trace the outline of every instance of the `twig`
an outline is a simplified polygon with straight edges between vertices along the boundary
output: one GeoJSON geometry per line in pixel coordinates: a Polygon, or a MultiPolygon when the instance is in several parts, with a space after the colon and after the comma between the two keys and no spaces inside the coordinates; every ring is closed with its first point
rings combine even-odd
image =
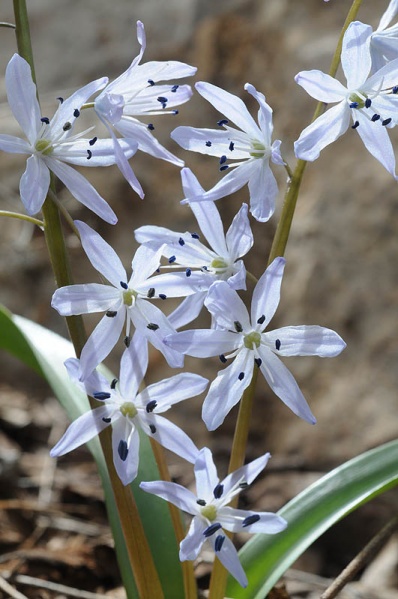
{"type": "Polygon", "coordinates": [[[398,516],[396,516],[387,523],[356,556],[333,582],[320,597],[320,599],[334,599],[349,581],[352,580],[356,573],[366,565],[379,551],[386,542],[398,528],[398,516]]]}
{"type": "Polygon", "coordinates": [[[0,576],[0,589],[1,589],[7,593],[13,599],[28,599],[28,597],[27,597],[18,591],[13,588],[4,578],[0,576]]]}
{"type": "MultiPolygon", "coordinates": [[[[17,575],[14,580],[20,584],[28,585],[41,588],[81,599],[109,599],[109,596],[107,596],[78,589],[45,580],[23,575],[17,575]]],[[[21,599],[27,599],[26,597],[21,595],[21,599]]]]}

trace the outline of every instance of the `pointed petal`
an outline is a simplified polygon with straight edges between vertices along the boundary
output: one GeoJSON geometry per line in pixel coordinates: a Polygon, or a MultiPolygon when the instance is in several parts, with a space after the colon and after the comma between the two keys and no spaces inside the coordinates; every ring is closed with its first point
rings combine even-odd
{"type": "Polygon", "coordinates": [[[257,159],[251,163],[251,172],[248,184],[250,195],[250,212],[257,221],[262,222],[267,222],[272,216],[275,210],[275,200],[278,193],[278,188],[276,180],[269,165],[269,161],[257,159]]]}
{"type": "Polygon", "coordinates": [[[204,530],[207,528],[207,524],[201,517],[194,517],[191,523],[187,534],[180,544],[180,550],[179,555],[180,561],[195,560],[198,556],[203,544],[206,539],[203,535],[204,530]]]}
{"type": "Polygon", "coordinates": [[[104,316],[95,328],[83,348],[80,359],[81,361],[82,379],[86,378],[109,354],[118,341],[125,321],[125,310],[119,310],[116,316],[112,318],[104,316]]]}
{"type": "Polygon", "coordinates": [[[379,121],[373,122],[360,113],[358,115],[359,126],[357,128],[358,133],[360,136],[367,149],[386,169],[396,180],[397,176],[395,171],[396,165],[394,150],[387,130],[379,121]]]}
{"type": "Polygon", "coordinates": [[[164,338],[164,343],[168,346],[177,351],[194,357],[203,358],[227,353],[234,350],[241,343],[240,336],[230,331],[209,329],[195,329],[172,334],[164,338]]]}
{"type": "Polygon", "coordinates": [[[111,310],[118,310],[121,306],[121,293],[116,289],[108,285],[94,284],[79,284],[67,286],[58,289],[54,292],[51,304],[61,315],[66,316],[100,312],[111,310]]]}
{"type": "Polygon", "coordinates": [[[231,131],[200,128],[196,128],[188,126],[179,126],[171,132],[170,137],[184,149],[201,153],[207,155],[220,157],[225,154],[228,158],[237,159],[248,158],[248,151],[241,151],[237,149],[232,152],[229,149],[230,142],[233,141],[231,131]]]}
{"type": "Polygon", "coordinates": [[[158,248],[155,250],[146,246],[140,246],[135,253],[132,262],[132,276],[130,280],[130,285],[135,289],[140,289],[140,286],[144,285],[141,290],[143,291],[148,289],[152,286],[147,280],[159,267],[162,254],[162,247],[158,248]]]}
{"type": "Polygon", "coordinates": [[[112,407],[104,405],[89,411],[82,415],[69,426],[66,432],[50,452],[51,457],[56,457],[61,456],[69,452],[82,445],[93,438],[108,426],[109,422],[104,421],[103,418],[107,418],[112,411],[112,407]]]}
{"type": "Polygon", "coordinates": [[[148,401],[156,401],[157,405],[155,409],[155,413],[160,413],[168,410],[171,406],[184,400],[198,395],[204,391],[208,384],[208,380],[199,375],[191,373],[181,373],[148,386],[142,394],[144,403],[148,401]]]}
{"type": "Polygon", "coordinates": [[[260,346],[257,351],[262,361],[260,368],[269,385],[276,395],[298,416],[311,424],[315,424],[316,420],[311,411],[292,374],[275,354],[270,350],[264,346],[260,346]]]}
{"type": "Polygon", "coordinates": [[[87,179],[77,171],[61,161],[46,157],[46,162],[48,166],[54,173],[65,185],[76,199],[91,210],[101,218],[111,224],[117,223],[117,217],[106,201],[100,196],[93,186],[89,183],[87,179]]]}
{"type": "Polygon", "coordinates": [[[200,313],[204,304],[204,300],[207,295],[206,291],[202,292],[199,292],[186,297],[174,311],[168,315],[168,319],[171,325],[176,329],[178,329],[192,322],[200,313]]]}
{"type": "Polygon", "coordinates": [[[36,87],[32,79],[31,69],[27,61],[15,53],[7,65],[5,77],[8,101],[14,116],[31,144],[34,144],[39,130],[42,124],[40,109],[36,95],[36,87]]]}
{"type": "Polygon", "coordinates": [[[260,127],[263,134],[262,139],[267,142],[267,145],[271,145],[271,138],[273,129],[272,120],[272,114],[273,112],[271,108],[266,102],[264,94],[256,90],[254,86],[246,82],[244,89],[256,99],[259,104],[258,118],[260,127]]]}
{"type": "MultiPolygon", "coordinates": [[[[240,257],[246,255],[253,245],[253,237],[248,216],[248,205],[243,203],[239,211],[235,216],[230,227],[227,232],[226,237],[226,244],[232,260],[236,260],[240,257]]],[[[202,205],[203,203],[190,204],[191,209],[197,205],[202,205]]]]}
{"type": "Polygon", "coordinates": [[[183,166],[184,162],[164,147],[152,134],[148,128],[147,125],[129,117],[124,117],[117,123],[116,128],[124,137],[133,138],[138,144],[138,148],[142,151],[156,158],[162,159],[178,166],[183,166]]]}
{"type": "Polygon", "coordinates": [[[341,102],[347,96],[347,88],[342,85],[338,80],[318,70],[312,70],[308,71],[300,71],[295,77],[295,82],[302,87],[309,95],[322,102],[331,103],[341,102]]]}
{"type": "Polygon", "coordinates": [[[341,63],[343,71],[347,80],[347,89],[354,90],[360,88],[368,76],[371,68],[370,39],[372,32],[372,27],[358,21],[350,23],[344,35],[341,57],[341,63]]]}
{"type": "Polygon", "coordinates": [[[232,489],[241,482],[246,482],[249,486],[265,468],[271,456],[268,452],[262,456],[241,467],[228,475],[222,482],[224,489],[224,496],[228,495],[232,489]]]}
{"type": "Polygon", "coordinates": [[[151,419],[154,423],[156,427],[156,433],[149,433],[151,437],[152,437],[164,447],[191,463],[195,463],[199,450],[193,442],[183,430],[165,418],[164,417],[153,414],[151,419]]]}
{"type": "Polygon", "coordinates": [[[97,232],[82,221],[75,221],[75,225],[80,233],[83,248],[93,267],[109,281],[118,290],[122,290],[120,283],[127,283],[127,274],[119,258],[113,249],[97,232]]]}
{"type": "Polygon", "coordinates": [[[50,183],[50,174],[48,169],[44,162],[39,158],[34,155],[28,158],[25,171],[20,180],[20,189],[21,199],[29,215],[36,214],[41,208],[47,195],[50,183]]]}
{"type": "Polygon", "coordinates": [[[210,449],[205,447],[201,449],[197,457],[194,468],[196,484],[197,497],[209,501],[213,496],[213,490],[219,482],[219,479],[212,455],[210,449]]]}
{"type": "MultiPolygon", "coordinates": [[[[185,272],[172,272],[153,277],[147,280],[148,289],[151,287],[155,289],[155,298],[164,295],[168,298],[182,297],[205,291],[206,292],[214,281],[214,277],[210,273],[202,272],[192,272],[188,278],[185,272]]],[[[184,263],[190,266],[195,266],[187,262],[184,263]]]]}
{"type": "MultiPolygon", "coordinates": [[[[102,167],[114,165],[116,163],[115,148],[112,139],[98,139],[93,146],[90,146],[88,138],[80,138],[70,145],[66,147],[62,145],[55,149],[52,155],[54,158],[58,158],[70,164],[88,167],[102,167]],[[90,157],[87,152],[90,147],[90,157]]],[[[138,148],[137,141],[130,139],[117,139],[119,148],[124,154],[126,159],[132,157],[138,148]]]]}
{"type": "Polygon", "coordinates": [[[259,330],[264,330],[274,315],[278,307],[280,299],[280,292],[286,260],[281,257],[277,257],[268,267],[259,280],[254,290],[252,298],[251,315],[253,326],[261,317],[266,316],[259,330]]]}
{"type": "Polygon", "coordinates": [[[31,146],[24,140],[17,137],[5,134],[0,134],[0,150],[10,153],[25,154],[32,154],[31,146]]]}
{"type": "Polygon", "coordinates": [[[321,150],[341,136],[348,128],[350,121],[350,110],[345,100],[328,110],[302,131],[299,138],[294,144],[294,149],[296,157],[303,160],[312,161],[316,160],[319,156],[321,150]]]}
{"type": "Polygon", "coordinates": [[[109,392],[110,388],[110,383],[101,373],[95,370],[87,377],[85,379],[83,383],[81,380],[81,372],[80,359],[72,358],[65,361],[65,366],[69,376],[75,385],[76,385],[88,395],[94,398],[94,394],[102,391],[109,392]]]}
{"type": "Polygon", "coordinates": [[[131,483],[136,478],[139,464],[139,448],[140,442],[138,430],[132,429],[126,422],[125,418],[121,417],[112,425],[112,436],[113,460],[116,471],[124,486],[131,483]],[[120,442],[127,442],[127,454],[120,452],[120,442]]]}
{"type": "Polygon", "coordinates": [[[252,159],[232,169],[212,188],[204,193],[201,197],[197,197],[188,199],[184,199],[181,203],[190,203],[198,201],[215,201],[234,193],[248,183],[255,167],[255,163],[259,164],[256,159],[252,159]]]}
{"type": "Polygon", "coordinates": [[[288,523],[284,519],[276,514],[268,512],[258,512],[247,510],[235,509],[227,506],[222,508],[218,512],[218,520],[226,530],[236,533],[237,532],[246,532],[252,534],[256,533],[269,534],[276,534],[286,529],[288,523]],[[243,524],[247,518],[252,516],[259,516],[259,520],[246,526],[243,524]]]}
{"type": "Polygon", "coordinates": [[[240,323],[244,331],[252,329],[246,306],[235,290],[234,290],[224,281],[217,281],[211,286],[204,304],[217,321],[218,325],[226,329],[236,330],[236,322],[240,323]]]}
{"type": "Polygon", "coordinates": [[[229,412],[240,400],[244,391],[250,384],[252,377],[254,362],[254,356],[252,350],[242,349],[230,365],[222,371],[219,372],[216,378],[211,385],[208,393],[203,404],[202,413],[202,418],[210,432],[220,426],[229,412]]]}
{"type": "Polygon", "coordinates": [[[128,348],[124,351],[121,359],[119,384],[120,392],[123,397],[132,401],[136,396],[147,371],[148,363],[148,346],[146,341],[141,335],[136,332],[133,337],[128,348]]]}
{"type": "Polygon", "coordinates": [[[398,11],[398,0],[391,0],[386,10],[382,16],[376,31],[381,31],[386,29],[394,17],[397,15],[398,11]]]}
{"type": "Polygon", "coordinates": [[[172,503],[185,512],[192,514],[198,513],[197,512],[196,496],[190,491],[181,485],[167,481],[152,481],[148,482],[141,482],[139,486],[142,490],[158,496],[167,501],[172,503]]]}
{"type": "Polygon", "coordinates": [[[190,204],[190,207],[193,212],[201,230],[210,247],[220,256],[227,256],[228,252],[225,240],[224,230],[221,218],[217,208],[212,201],[204,201],[202,202],[194,202],[190,204]]]}
{"type": "Polygon", "coordinates": [[[212,545],[216,555],[221,562],[228,571],[238,582],[243,588],[247,587],[248,583],[247,577],[239,560],[238,553],[231,540],[227,536],[223,535],[223,542],[221,550],[217,551],[216,539],[218,538],[218,534],[214,534],[209,539],[212,545]]]}
{"type": "Polygon", "coordinates": [[[263,333],[262,340],[269,342],[270,348],[279,355],[284,356],[309,356],[314,355],[322,357],[334,357],[340,354],[346,345],[342,338],[332,330],[316,325],[309,326],[303,325],[301,326],[290,326],[281,328],[274,331],[263,333]],[[275,350],[277,339],[278,341],[279,350],[275,350]]]}

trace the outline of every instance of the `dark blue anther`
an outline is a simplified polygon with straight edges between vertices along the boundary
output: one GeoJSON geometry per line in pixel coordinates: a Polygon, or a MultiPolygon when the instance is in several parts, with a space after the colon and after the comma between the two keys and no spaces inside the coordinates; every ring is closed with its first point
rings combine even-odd
{"type": "Polygon", "coordinates": [[[147,125],[147,128],[152,131],[155,129],[154,125],[150,123],[150,124],[147,125]]]}
{"type": "Polygon", "coordinates": [[[116,387],[116,385],[118,381],[118,379],[114,378],[112,381],[110,386],[113,391],[116,387]]]}
{"type": "Polygon", "coordinates": [[[225,125],[228,124],[228,120],[226,119],[222,119],[218,121],[217,120],[217,125],[220,126],[220,127],[225,125]]]}
{"type": "Polygon", "coordinates": [[[131,337],[127,336],[125,336],[124,341],[125,346],[128,348],[130,347],[131,339],[131,337]]]}
{"type": "Polygon", "coordinates": [[[280,339],[276,339],[275,341],[275,345],[276,349],[277,350],[279,351],[281,346],[281,342],[280,339]]]}
{"type": "Polygon", "coordinates": [[[244,372],[240,372],[238,376],[239,381],[242,381],[244,378],[245,374],[244,372]]]}
{"type": "Polygon", "coordinates": [[[91,159],[92,155],[92,151],[88,149],[87,150],[87,160],[91,159]]]}
{"type": "Polygon", "coordinates": [[[72,126],[73,125],[69,122],[66,122],[63,126],[63,131],[66,131],[64,132],[71,130],[72,126]]]}
{"type": "Polygon", "coordinates": [[[98,138],[96,136],[94,137],[93,138],[89,140],[89,145],[92,146],[95,144],[98,138]]]}
{"type": "Polygon", "coordinates": [[[210,141],[206,141],[205,144],[207,147],[211,147],[212,146],[212,142],[210,141]]]}
{"type": "Polygon", "coordinates": [[[165,294],[159,294],[159,298],[163,300],[167,299],[167,295],[165,294]]]}
{"type": "Polygon", "coordinates": [[[213,496],[214,494],[215,499],[219,499],[222,495],[224,490],[224,485],[220,483],[218,483],[215,487],[213,491],[213,496]]]}
{"type": "Polygon", "coordinates": [[[220,162],[219,160],[220,165],[224,164],[227,160],[227,157],[228,156],[224,155],[220,157],[220,162]]]}
{"type": "Polygon", "coordinates": [[[382,121],[382,125],[385,126],[389,125],[391,123],[392,119],[391,117],[388,118],[382,121]]]}
{"type": "Polygon", "coordinates": [[[105,423],[109,424],[111,422],[111,418],[109,417],[103,417],[102,419],[105,423]]]}
{"type": "Polygon", "coordinates": [[[148,402],[146,406],[146,412],[148,413],[152,413],[154,409],[155,409],[157,405],[157,401],[156,400],[152,400],[148,402]]]}
{"type": "Polygon", "coordinates": [[[155,323],[148,323],[147,326],[148,329],[154,331],[158,330],[160,326],[155,323]]]}
{"type": "Polygon", "coordinates": [[[186,276],[189,277],[191,276],[192,272],[190,268],[187,268],[185,272],[186,276]]]}
{"type": "Polygon", "coordinates": [[[171,92],[175,93],[179,87],[179,86],[180,85],[176,84],[172,86],[171,91],[171,92]]]}
{"type": "Polygon", "coordinates": [[[226,363],[227,361],[227,359],[224,354],[220,354],[222,355],[219,355],[219,358],[222,363],[226,363]]]}
{"type": "Polygon", "coordinates": [[[215,540],[214,546],[215,552],[220,552],[224,543],[226,537],[223,535],[218,535],[215,540]]]}
{"type": "Polygon", "coordinates": [[[185,242],[183,238],[181,236],[178,241],[178,242],[180,246],[184,246],[185,244],[185,242]]]}
{"type": "Polygon", "coordinates": [[[353,129],[355,129],[359,127],[359,121],[355,121],[353,125],[350,127],[353,129]]]}
{"type": "Polygon", "coordinates": [[[197,498],[196,503],[201,506],[205,506],[206,505],[206,501],[202,499],[198,499],[197,498]]]}
{"type": "Polygon", "coordinates": [[[199,234],[194,232],[195,233],[191,233],[191,237],[194,239],[198,239],[197,240],[200,238],[199,234]]]}
{"type": "Polygon", "coordinates": [[[234,150],[234,142],[231,141],[229,145],[229,150],[232,151],[234,150]]]}
{"type": "Polygon", "coordinates": [[[153,298],[155,294],[155,288],[152,287],[148,289],[147,296],[149,299],[153,298]]]}
{"type": "Polygon", "coordinates": [[[222,525],[219,523],[216,523],[212,524],[203,531],[203,535],[207,538],[211,536],[216,532],[222,528],[222,525]]]}
{"type": "Polygon", "coordinates": [[[155,83],[151,78],[150,80],[149,78],[148,83],[150,86],[154,86],[155,84],[155,83]]]}
{"type": "Polygon", "coordinates": [[[178,115],[179,114],[179,110],[176,109],[172,111],[173,115],[178,115]]]}
{"type": "Polygon", "coordinates": [[[175,262],[176,260],[176,256],[174,255],[172,255],[168,260],[169,263],[171,264],[175,262]]]}
{"type": "Polygon", "coordinates": [[[163,106],[163,104],[166,105],[168,101],[169,100],[165,97],[161,97],[161,96],[157,98],[157,101],[161,103],[163,106]]]}
{"type": "Polygon", "coordinates": [[[243,329],[242,324],[238,321],[234,321],[234,326],[237,333],[239,333],[243,331],[243,329]]]}
{"type": "Polygon", "coordinates": [[[100,400],[102,401],[110,398],[111,396],[112,395],[108,392],[97,392],[93,394],[93,397],[98,400],[100,400]]]}
{"type": "Polygon", "coordinates": [[[258,318],[257,323],[261,325],[264,323],[265,319],[265,315],[262,315],[258,318]]]}
{"type": "Polygon", "coordinates": [[[398,92],[398,86],[394,86],[392,89],[392,93],[394,94],[397,94],[398,92]]]}
{"type": "Polygon", "coordinates": [[[40,119],[42,123],[47,124],[51,123],[50,122],[49,118],[47,117],[43,117],[40,119]]]}
{"type": "Polygon", "coordinates": [[[149,427],[152,434],[156,433],[156,426],[152,424],[150,424],[149,427]]]}
{"type": "Polygon", "coordinates": [[[117,313],[117,311],[112,311],[108,310],[106,313],[106,316],[111,318],[116,317],[117,313]]]}
{"type": "Polygon", "coordinates": [[[73,115],[76,119],[77,118],[80,116],[80,111],[77,109],[75,109],[73,113],[73,115]]]}
{"type": "Polygon", "coordinates": [[[262,359],[260,358],[255,358],[255,360],[254,360],[257,366],[260,367],[262,363],[262,359]]]}
{"type": "Polygon", "coordinates": [[[351,102],[349,105],[349,107],[355,109],[353,108],[358,108],[359,104],[358,102],[351,102]]]}
{"type": "Polygon", "coordinates": [[[224,165],[220,167],[219,170],[221,172],[222,172],[228,169],[229,167],[229,165],[224,165]]]}
{"type": "Polygon", "coordinates": [[[127,443],[125,440],[120,440],[118,447],[118,454],[121,460],[124,461],[127,459],[128,452],[128,448],[127,443]]]}
{"type": "Polygon", "coordinates": [[[244,519],[242,523],[242,527],[246,527],[259,521],[260,520],[260,516],[258,514],[255,514],[248,516],[244,519]]]}
{"type": "Polygon", "coordinates": [[[61,105],[64,101],[65,100],[61,97],[57,97],[56,99],[60,102],[61,105]]]}
{"type": "Polygon", "coordinates": [[[371,106],[372,102],[373,101],[369,98],[366,98],[365,103],[365,107],[368,108],[371,106]]]}
{"type": "Polygon", "coordinates": [[[381,118],[379,114],[375,113],[371,118],[372,123],[373,122],[376,122],[381,118]]]}
{"type": "Polygon", "coordinates": [[[243,482],[239,483],[239,487],[242,489],[244,489],[248,487],[249,486],[247,482],[245,481],[241,481],[243,482]]]}
{"type": "Polygon", "coordinates": [[[127,290],[128,288],[128,284],[122,281],[120,281],[120,284],[123,289],[127,290]]]}

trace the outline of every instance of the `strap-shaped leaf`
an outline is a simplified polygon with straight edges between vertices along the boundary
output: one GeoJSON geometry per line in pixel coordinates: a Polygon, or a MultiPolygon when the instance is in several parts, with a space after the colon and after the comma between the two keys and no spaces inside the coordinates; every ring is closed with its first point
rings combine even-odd
{"type": "Polygon", "coordinates": [[[239,554],[249,581],[248,587],[244,590],[230,577],[226,596],[236,599],[263,599],[292,563],[318,538],[336,522],[371,499],[398,484],[398,439],[364,453],[338,467],[303,491],[278,512],[289,522],[286,530],[276,535],[255,535],[241,550],[239,554]]]}

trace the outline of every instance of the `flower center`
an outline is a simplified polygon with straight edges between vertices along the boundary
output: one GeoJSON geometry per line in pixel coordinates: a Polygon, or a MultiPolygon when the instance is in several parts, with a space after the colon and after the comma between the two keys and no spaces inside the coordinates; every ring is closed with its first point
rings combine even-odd
{"type": "Polygon", "coordinates": [[[137,292],[131,289],[128,289],[123,292],[123,300],[125,305],[129,306],[129,307],[133,305],[137,296],[137,292]]]}
{"type": "Polygon", "coordinates": [[[217,273],[222,273],[226,271],[228,267],[228,265],[223,258],[220,257],[214,258],[210,264],[210,268],[217,273]]]}
{"type": "Polygon", "coordinates": [[[208,504],[208,505],[202,507],[200,511],[201,511],[201,514],[211,522],[215,520],[217,516],[217,510],[216,506],[212,504],[208,504]]]}
{"type": "Polygon", "coordinates": [[[244,336],[244,346],[248,349],[254,349],[254,347],[258,348],[260,346],[261,342],[261,335],[259,332],[253,331],[252,332],[244,336]]]}
{"type": "Polygon", "coordinates": [[[365,94],[365,98],[356,93],[352,93],[351,95],[350,93],[349,100],[350,104],[357,104],[357,109],[361,109],[365,107],[366,96],[365,94]]]}
{"type": "Polygon", "coordinates": [[[122,415],[128,418],[134,418],[138,412],[133,402],[124,402],[120,407],[120,411],[122,415]]]}
{"type": "Polygon", "coordinates": [[[251,143],[253,152],[250,152],[250,156],[254,158],[263,158],[266,152],[266,148],[261,142],[257,141],[252,141],[251,143]]]}
{"type": "Polygon", "coordinates": [[[35,150],[40,153],[47,156],[52,154],[53,150],[52,142],[44,138],[38,140],[35,144],[35,150]]]}

